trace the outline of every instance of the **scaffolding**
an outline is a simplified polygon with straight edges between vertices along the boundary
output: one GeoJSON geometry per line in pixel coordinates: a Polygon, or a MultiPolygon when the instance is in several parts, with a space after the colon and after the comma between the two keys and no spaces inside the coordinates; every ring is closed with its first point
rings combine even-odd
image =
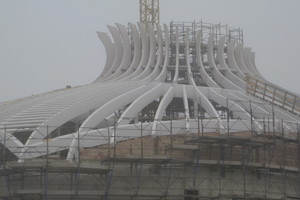
{"type": "Polygon", "coordinates": [[[176,41],[176,27],[178,27],[179,31],[179,38],[185,39],[184,38],[184,33],[186,29],[188,29],[193,33],[191,37],[192,37],[192,41],[195,41],[196,34],[199,30],[200,31],[202,38],[202,43],[208,42],[207,41],[210,33],[214,35],[214,39],[215,45],[220,38],[224,36],[225,38],[226,43],[228,43],[233,40],[237,42],[238,43],[243,43],[243,30],[240,28],[235,28],[231,27],[226,24],[225,25],[220,23],[217,24],[204,22],[201,20],[202,21],[184,22],[170,21],[170,27],[171,37],[171,41],[176,41]]]}
{"type": "MultiPolygon", "coordinates": [[[[186,38],[190,39],[189,40],[189,47],[188,51],[190,56],[189,60],[194,79],[197,85],[205,85],[202,79],[199,71],[199,67],[197,63],[196,37],[198,32],[200,32],[201,38],[201,53],[203,64],[208,74],[213,78],[211,74],[211,68],[208,62],[208,49],[207,45],[210,34],[213,34],[214,38],[213,50],[214,60],[216,65],[219,66],[219,62],[217,58],[217,48],[219,40],[223,37],[225,37],[225,43],[227,46],[229,42],[234,41],[237,43],[243,43],[243,30],[240,28],[233,28],[226,25],[220,24],[206,23],[202,21],[186,22],[178,22],[174,21],[170,22],[170,52],[169,65],[168,70],[170,71],[171,75],[168,80],[171,81],[175,73],[176,57],[176,44],[177,30],[178,32],[178,43],[179,49],[178,49],[179,78],[179,82],[184,84],[187,82],[186,71],[185,67],[181,67],[186,65],[186,57],[185,53],[186,49],[186,38]],[[187,32],[185,31],[189,28],[189,34],[187,38],[186,36],[187,32]]],[[[227,47],[225,47],[224,51],[227,52],[227,47]]]]}
{"type": "Polygon", "coordinates": [[[276,105],[282,108],[287,110],[296,115],[300,116],[300,99],[298,95],[281,88],[272,84],[266,82],[262,80],[255,78],[251,76],[247,76],[246,78],[247,88],[247,92],[266,101],[276,105]]]}
{"type": "Polygon", "coordinates": [[[140,22],[145,23],[151,23],[152,25],[157,24],[159,24],[159,0],[140,0],[140,22]]]}
{"type": "MultiPolygon", "coordinates": [[[[162,121],[157,121],[159,128],[155,136],[151,135],[152,118],[130,119],[134,122],[125,127],[118,126],[119,119],[115,119],[113,124],[105,129],[89,129],[81,135],[76,129],[72,134],[76,141],[77,155],[73,162],[66,161],[66,152],[69,148],[67,139],[62,136],[69,130],[60,130],[62,143],[66,143],[66,146],[53,146],[51,137],[52,133],[48,133],[42,150],[37,151],[37,148],[27,148],[30,154],[41,154],[33,158],[20,163],[15,155],[21,151],[17,147],[14,152],[9,152],[8,133],[1,137],[4,141],[1,147],[0,194],[0,199],[118,199],[182,199],[187,200],[194,199],[299,199],[300,139],[300,128],[299,124],[275,119],[277,116],[263,116],[260,122],[264,131],[258,132],[252,116],[248,120],[234,119],[230,113],[230,104],[222,111],[226,112],[222,121],[225,125],[223,129],[215,127],[216,119],[208,118],[201,108],[190,120],[192,129],[188,130],[179,125],[184,121],[173,114],[162,121]],[[92,141],[103,145],[91,146],[86,145],[92,141]],[[289,131],[284,127],[293,127],[289,131]],[[61,150],[53,152],[52,148],[61,150]]],[[[234,102],[239,103],[250,104],[251,114],[256,112],[256,102],[234,102]]],[[[19,132],[25,131],[20,128],[19,132]]]]}

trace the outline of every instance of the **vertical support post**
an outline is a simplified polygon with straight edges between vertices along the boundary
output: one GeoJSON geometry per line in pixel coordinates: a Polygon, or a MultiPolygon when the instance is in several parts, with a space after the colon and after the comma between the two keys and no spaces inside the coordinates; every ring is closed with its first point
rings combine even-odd
{"type": "Polygon", "coordinates": [[[284,138],[284,127],[283,120],[281,120],[281,127],[282,133],[281,137],[282,141],[282,164],[283,168],[282,173],[283,182],[282,180],[283,186],[283,199],[286,199],[286,173],[285,169],[286,161],[286,146],[284,138]]]}
{"type": "Polygon", "coordinates": [[[265,137],[266,131],[265,118],[265,116],[263,116],[263,134],[265,137]]]}
{"type": "Polygon", "coordinates": [[[298,180],[300,180],[300,127],[298,123],[297,124],[297,134],[298,148],[298,180]]]}
{"type": "Polygon", "coordinates": [[[144,163],[143,159],[144,155],[143,154],[143,131],[142,118],[140,122],[141,124],[141,157],[139,165],[140,165],[139,173],[137,179],[137,184],[136,188],[135,197],[137,197],[139,192],[141,179],[143,167],[143,161],[144,163]]]}
{"type": "Polygon", "coordinates": [[[107,134],[108,140],[107,138],[108,142],[108,168],[109,170],[107,175],[106,173],[106,188],[105,199],[108,199],[109,190],[110,186],[110,179],[112,171],[111,170],[111,139],[109,126],[108,119],[107,121],[107,132],[108,136],[107,134]]]}
{"type": "Polygon", "coordinates": [[[250,106],[249,104],[250,108],[250,115],[251,129],[251,136],[253,136],[253,131],[254,133],[253,128],[253,114],[251,100],[249,102],[250,106]]]}
{"type": "Polygon", "coordinates": [[[241,41],[241,33],[240,35],[241,31],[240,27],[239,26],[238,33],[239,31],[239,35],[238,38],[239,36],[239,41],[241,41]]]}
{"type": "Polygon", "coordinates": [[[243,29],[241,29],[241,39],[242,37],[241,43],[243,43],[243,29]]]}
{"type": "Polygon", "coordinates": [[[116,144],[117,146],[116,141],[117,138],[116,137],[117,132],[116,134],[116,117],[114,117],[114,129],[113,133],[114,133],[113,137],[114,137],[113,143],[114,149],[114,158],[116,158],[116,144]]]}
{"type": "Polygon", "coordinates": [[[200,130],[199,125],[199,108],[198,110],[198,114],[197,112],[198,120],[198,135],[197,133],[198,137],[197,139],[198,141],[198,149],[196,150],[197,156],[197,160],[194,167],[193,180],[193,190],[195,190],[196,186],[197,179],[198,173],[200,166],[199,167],[200,163],[199,165],[200,155],[200,134],[199,130],[200,132],[199,128],[200,130]]]}
{"type": "Polygon", "coordinates": [[[108,120],[107,121],[107,138],[108,144],[107,142],[108,146],[108,157],[109,167],[110,165],[110,160],[111,156],[110,158],[111,154],[110,156],[111,152],[111,148],[110,150],[111,146],[110,142],[111,144],[110,137],[110,132],[108,120]]]}
{"type": "MultiPolygon", "coordinates": [[[[58,130],[58,137],[61,136],[61,127],[59,127],[58,130]]],[[[61,151],[58,151],[57,153],[59,158],[61,158],[61,151]]]]}
{"type": "Polygon", "coordinates": [[[204,111],[201,105],[201,116],[200,114],[201,118],[201,135],[204,136],[204,126],[203,122],[204,116],[204,111]]]}
{"type": "Polygon", "coordinates": [[[143,124],[141,119],[141,127],[140,125],[141,130],[140,135],[141,133],[140,137],[141,135],[141,158],[143,159],[144,156],[144,152],[143,147],[144,149],[143,144],[143,124]]]}
{"type": "Polygon", "coordinates": [[[3,157],[3,168],[6,169],[6,126],[4,126],[4,142],[3,157]]]}
{"type": "Polygon", "coordinates": [[[258,80],[256,78],[255,82],[254,91],[254,95],[256,95],[257,88],[258,80]]]}
{"type": "Polygon", "coordinates": [[[200,127],[199,116],[200,112],[199,114],[199,109],[198,107],[197,118],[197,125],[198,131],[197,136],[198,134],[198,141],[200,137],[200,127]]]}
{"type": "Polygon", "coordinates": [[[268,129],[268,133],[270,133],[270,116],[268,116],[268,122],[267,120],[268,129]]]}
{"type": "Polygon", "coordinates": [[[170,118],[170,141],[171,151],[173,148],[173,141],[172,128],[172,115],[170,118]]]}
{"type": "Polygon", "coordinates": [[[80,176],[79,172],[81,159],[80,156],[80,139],[79,126],[77,122],[77,127],[75,128],[79,129],[77,131],[77,155],[78,159],[77,163],[76,178],[76,182],[75,195],[75,199],[79,199],[78,193],[79,191],[79,174],[80,176]]]}
{"type": "MultiPolygon", "coordinates": [[[[110,199],[109,194],[110,196],[110,191],[112,183],[112,178],[114,170],[116,154],[116,133],[117,135],[116,126],[116,117],[114,117],[113,132],[113,148],[114,146],[113,155],[113,162],[111,165],[111,159],[109,161],[109,171],[107,175],[106,176],[107,181],[107,185],[105,193],[105,197],[104,198],[105,200],[109,200],[110,199]],[[112,164],[112,168],[111,166],[112,164]]],[[[109,149],[111,148],[111,137],[109,131],[109,125],[108,127],[108,132],[109,138],[108,136],[109,144],[109,149]]],[[[109,150],[109,154],[110,158],[111,158],[110,152],[112,151],[110,150],[109,150]]]]}
{"type": "Polygon", "coordinates": [[[274,110],[274,106],[272,103],[272,120],[273,134],[274,138],[275,136],[275,117],[274,110]]]}
{"type": "Polygon", "coordinates": [[[46,154],[47,152],[46,157],[46,166],[48,170],[49,162],[49,135],[48,130],[49,132],[49,127],[47,124],[46,130],[47,128],[47,132],[46,147],[46,154]]]}
{"type": "Polygon", "coordinates": [[[43,190],[43,200],[46,200],[47,198],[48,176],[49,159],[49,127],[47,124],[46,129],[47,134],[46,139],[46,165],[41,171],[42,174],[43,172],[43,176],[40,177],[43,178],[43,183],[42,181],[43,187],[42,186],[43,190]]]}
{"type": "Polygon", "coordinates": [[[295,106],[297,99],[297,97],[295,95],[294,98],[292,109],[292,112],[294,112],[295,106]]]}
{"type": "Polygon", "coordinates": [[[276,94],[276,89],[275,87],[273,91],[272,104],[273,104],[275,100],[276,94]]]}
{"type": "Polygon", "coordinates": [[[265,82],[264,86],[263,95],[263,99],[265,99],[266,94],[267,84],[265,82]]]}
{"type": "MultiPolygon", "coordinates": [[[[300,158],[300,127],[298,123],[297,124],[297,134],[298,148],[298,158],[300,158]]],[[[300,160],[298,160],[298,174],[300,177],[300,160]]]]}
{"type": "MultiPolygon", "coordinates": [[[[4,126],[4,140],[3,145],[4,143],[3,156],[3,169],[6,170],[6,126],[4,126]]],[[[10,173],[7,173],[7,176],[5,177],[6,181],[6,186],[9,196],[10,199],[11,197],[11,192],[9,191],[11,191],[10,187],[11,189],[10,184],[10,173]]]]}
{"type": "Polygon", "coordinates": [[[229,104],[227,97],[226,99],[227,113],[227,133],[229,137],[230,130],[229,121],[230,117],[229,104]]]}
{"type": "Polygon", "coordinates": [[[246,199],[246,168],[245,153],[245,147],[243,144],[242,148],[242,152],[243,160],[242,159],[243,164],[242,162],[243,168],[242,168],[243,170],[243,191],[244,199],[246,199]]]}
{"type": "Polygon", "coordinates": [[[223,170],[223,165],[222,167],[223,162],[221,161],[222,157],[223,150],[222,146],[223,148],[223,144],[218,144],[219,148],[218,165],[219,163],[219,172],[218,179],[219,177],[218,184],[219,196],[221,196],[222,192],[222,186],[221,181],[223,170]]]}
{"type": "MultiPolygon", "coordinates": [[[[165,196],[168,196],[168,193],[170,185],[170,181],[172,170],[172,163],[170,160],[168,174],[166,185],[165,196]]],[[[170,116],[170,144],[171,142],[170,147],[171,147],[170,150],[170,158],[171,158],[173,150],[172,132],[172,120],[170,116]]]]}
{"type": "MultiPolygon", "coordinates": [[[[263,173],[264,183],[264,196],[266,200],[267,197],[267,173],[263,173]]],[[[264,154],[264,160],[263,165],[265,169],[266,167],[266,151],[265,153],[266,149],[266,145],[265,144],[263,148],[264,154]]]]}
{"type": "Polygon", "coordinates": [[[80,155],[80,135],[78,125],[77,126],[77,130],[78,128],[77,133],[77,146],[78,158],[78,162],[77,166],[79,167],[80,165],[80,158],[81,160],[80,155]]]}
{"type": "Polygon", "coordinates": [[[287,95],[287,91],[285,91],[284,98],[282,104],[283,109],[285,106],[286,99],[287,95]]]}
{"type": "Polygon", "coordinates": [[[198,103],[196,99],[195,98],[193,104],[194,108],[194,112],[193,110],[195,120],[196,118],[196,113],[198,117],[199,111],[199,107],[198,103]]]}
{"type": "Polygon", "coordinates": [[[243,191],[244,199],[246,199],[246,167],[244,163],[243,170],[243,189],[244,193],[243,191]]]}

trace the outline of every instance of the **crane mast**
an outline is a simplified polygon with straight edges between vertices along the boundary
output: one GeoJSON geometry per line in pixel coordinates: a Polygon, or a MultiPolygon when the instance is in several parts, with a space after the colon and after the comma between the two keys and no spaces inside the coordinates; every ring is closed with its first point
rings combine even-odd
{"type": "Polygon", "coordinates": [[[159,0],[140,0],[140,22],[145,23],[147,22],[153,24],[159,24],[159,0]]]}

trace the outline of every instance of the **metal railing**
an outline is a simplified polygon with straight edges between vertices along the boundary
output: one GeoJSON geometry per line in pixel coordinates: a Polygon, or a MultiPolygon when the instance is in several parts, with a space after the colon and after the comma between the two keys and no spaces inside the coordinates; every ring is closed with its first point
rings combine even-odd
{"type": "Polygon", "coordinates": [[[299,116],[300,116],[300,97],[288,91],[274,85],[262,80],[255,78],[251,76],[247,76],[246,78],[247,88],[247,92],[268,102],[278,106],[295,114],[299,116]]]}

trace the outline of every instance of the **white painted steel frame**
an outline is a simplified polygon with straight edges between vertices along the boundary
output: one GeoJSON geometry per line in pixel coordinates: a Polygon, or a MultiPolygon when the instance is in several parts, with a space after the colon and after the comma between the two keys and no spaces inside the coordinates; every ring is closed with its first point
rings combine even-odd
{"type": "Polygon", "coordinates": [[[264,116],[274,117],[275,129],[280,130],[282,125],[281,120],[288,121],[283,123],[284,129],[287,134],[296,130],[294,123],[299,123],[299,117],[290,113],[283,109],[274,106],[246,93],[246,76],[251,76],[266,81],[256,68],[254,54],[250,49],[232,39],[228,44],[224,36],[214,43],[214,34],[209,35],[207,44],[202,44],[201,31],[190,32],[189,28],[184,30],[184,40],[180,39],[178,27],[175,28],[175,41],[171,41],[168,25],[163,25],[163,32],[160,25],[138,23],[138,27],[130,22],[128,30],[124,25],[108,26],[113,42],[106,33],[97,32],[98,36],[102,42],[106,51],[106,63],[101,74],[93,83],[83,86],[59,90],[0,104],[0,137],[3,144],[20,159],[35,158],[46,154],[45,143],[49,145],[49,153],[69,149],[67,159],[72,160],[77,153],[77,142],[80,138],[80,147],[92,147],[115,141],[113,136],[123,136],[118,141],[130,137],[140,137],[139,130],[132,130],[137,126],[144,126],[146,135],[168,135],[170,120],[162,120],[168,106],[175,97],[183,100],[184,119],[173,120],[174,132],[178,134],[184,132],[194,133],[198,132],[197,118],[196,114],[198,107],[202,108],[210,119],[205,119],[206,127],[203,127],[204,132],[227,132],[230,125],[230,132],[240,132],[252,130],[261,133],[265,124],[264,116]],[[154,101],[159,101],[153,121],[140,124],[135,120],[144,107],[154,101]],[[68,122],[78,123],[79,127],[77,132],[51,138],[51,140],[45,139],[58,128],[68,122]],[[234,119],[223,120],[214,104],[226,107],[234,119]],[[14,134],[24,132],[31,133],[24,145],[14,134]],[[175,66],[169,65],[171,48],[174,48],[175,56],[175,66]],[[195,49],[196,66],[191,66],[191,53],[195,49]],[[112,131],[111,122],[113,116],[117,116],[118,120],[112,131]],[[194,116],[191,116],[189,102],[194,102],[194,116]],[[194,77],[194,72],[199,72],[201,87],[194,77]],[[181,85],[182,76],[185,72],[187,81],[181,85]],[[99,137],[99,132],[103,139],[95,140],[86,138],[99,137]],[[203,61],[203,56],[208,59],[208,67],[203,61]],[[120,116],[115,115],[120,109],[124,109],[120,116]],[[191,34],[195,35],[195,41],[190,39],[191,34]],[[185,64],[180,63],[181,58],[185,60],[185,64]],[[99,125],[107,123],[104,128],[99,125]]]}

